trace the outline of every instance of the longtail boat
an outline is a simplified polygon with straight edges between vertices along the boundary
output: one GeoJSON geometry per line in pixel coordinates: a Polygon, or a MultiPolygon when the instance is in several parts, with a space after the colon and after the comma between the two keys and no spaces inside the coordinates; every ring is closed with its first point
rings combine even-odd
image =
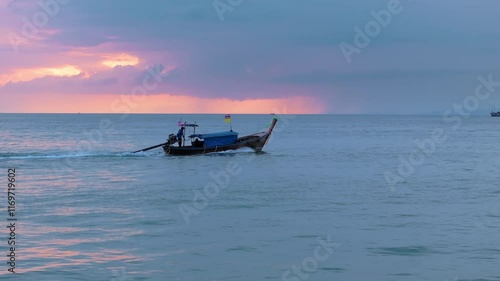
{"type": "Polygon", "coordinates": [[[178,122],[178,125],[182,127],[187,128],[193,131],[193,133],[188,135],[188,140],[185,140],[184,134],[180,141],[180,146],[178,136],[174,134],[169,135],[167,142],[141,150],[136,151],[133,153],[145,151],[161,146],[166,154],[171,155],[199,155],[209,153],[219,152],[238,149],[247,147],[252,149],[257,152],[261,152],[268,141],[276,124],[278,119],[274,117],[268,129],[265,131],[241,137],[238,137],[238,133],[232,130],[223,132],[197,134],[196,129],[199,125],[178,122]]]}
{"type": "Polygon", "coordinates": [[[193,128],[194,133],[189,136],[190,145],[176,146],[178,142],[176,135],[171,134],[166,144],[162,146],[163,149],[166,154],[175,155],[193,155],[210,153],[231,150],[235,150],[246,147],[252,148],[254,151],[259,152],[263,149],[271,135],[277,121],[277,118],[273,118],[271,125],[267,131],[256,133],[238,138],[238,132],[230,131],[216,133],[200,134],[195,133],[196,124],[186,124],[185,126],[189,128],[193,128]]]}

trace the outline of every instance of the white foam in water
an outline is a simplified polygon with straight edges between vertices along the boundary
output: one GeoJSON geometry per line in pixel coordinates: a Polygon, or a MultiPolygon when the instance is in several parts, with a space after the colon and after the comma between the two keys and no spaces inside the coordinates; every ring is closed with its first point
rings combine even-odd
{"type": "Polygon", "coordinates": [[[10,154],[4,155],[0,154],[0,159],[54,159],[73,158],[77,158],[100,157],[140,157],[153,156],[158,153],[142,153],[122,152],[117,152],[115,153],[99,153],[94,154],[88,153],[80,153],[72,154],[74,153],[66,154],[55,154],[51,155],[35,154],[10,154]]]}

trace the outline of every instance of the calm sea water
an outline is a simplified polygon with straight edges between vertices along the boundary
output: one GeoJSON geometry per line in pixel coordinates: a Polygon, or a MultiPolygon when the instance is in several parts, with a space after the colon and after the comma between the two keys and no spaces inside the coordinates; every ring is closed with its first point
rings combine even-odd
{"type": "MultiPolygon", "coordinates": [[[[0,172],[1,200],[0,279],[5,280],[300,280],[500,280],[500,119],[478,116],[467,118],[459,126],[438,116],[339,116],[319,115],[281,116],[274,136],[261,155],[246,150],[190,157],[165,156],[160,148],[136,155],[132,151],[164,142],[169,133],[176,133],[178,119],[199,123],[204,132],[227,130],[223,115],[131,115],[122,120],[119,115],[39,115],[1,114],[0,119],[0,172]],[[9,168],[16,168],[16,276],[8,272],[7,172],[9,168]],[[447,138],[425,153],[419,152],[415,141],[426,142],[434,129],[443,129],[447,138]],[[398,172],[398,167],[413,154],[421,156],[409,169],[398,172]],[[384,176],[389,172],[402,178],[391,188],[384,176]]],[[[263,130],[272,118],[267,115],[233,115],[233,129],[243,135],[263,130]]]]}

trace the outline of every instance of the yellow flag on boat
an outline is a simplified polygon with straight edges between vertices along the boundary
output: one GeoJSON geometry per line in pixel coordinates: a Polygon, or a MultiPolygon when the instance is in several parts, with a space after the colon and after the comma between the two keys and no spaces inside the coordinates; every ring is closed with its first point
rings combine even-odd
{"type": "Polygon", "coordinates": [[[231,115],[227,114],[225,116],[225,121],[226,123],[231,122],[231,115]]]}

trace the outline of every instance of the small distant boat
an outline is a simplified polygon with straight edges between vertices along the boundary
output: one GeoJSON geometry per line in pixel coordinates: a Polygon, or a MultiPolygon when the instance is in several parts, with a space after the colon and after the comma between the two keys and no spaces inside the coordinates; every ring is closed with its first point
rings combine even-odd
{"type": "Polygon", "coordinates": [[[492,107],[491,111],[490,113],[491,117],[500,117],[500,111],[494,111],[496,110],[492,107]]]}
{"type": "Polygon", "coordinates": [[[167,142],[162,147],[165,153],[171,155],[195,155],[239,149],[246,147],[250,148],[259,153],[263,149],[270,137],[277,122],[277,118],[273,118],[272,122],[268,130],[250,135],[245,136],[238,138],[238,133],[233,131],[220,132],[216,133],[196,134],[197,124],[186,124],[181,125],[187,128],[193,129],[193,134],[189,135],[189,139],[190,145],[177,146],[178,142],[177,136],[171,133],[167,142]]]}
{"type": "MultiPolygon", "coordinates": [[[[238,133],[233,131],[231,126],[230,131],[214,133],[196,134],[196,128],[200,126],[195,123],[193,124],[178,122],[178,126],[185,128],[178,134],[183,134],[180,147],[178,137],[174,134],[170,134],[167,141],[164,143],[160,144],[136,151],[134,153],[147,151],[158,147],[162,147],[165,153],[171,155],[195,155],[239,149],[246,147],[250,148],[257,152],[261,152],[267,143],[278,120],[275,116],[273,118],[268,130],[238,138],[238,133]],[[188,135],[188,141],[185,140],[186,128],[192,131],[192,134],[188,135]]],[[[230,115],[226,115],[225,119],[227,123],[230,122],[230,115]]]]}

